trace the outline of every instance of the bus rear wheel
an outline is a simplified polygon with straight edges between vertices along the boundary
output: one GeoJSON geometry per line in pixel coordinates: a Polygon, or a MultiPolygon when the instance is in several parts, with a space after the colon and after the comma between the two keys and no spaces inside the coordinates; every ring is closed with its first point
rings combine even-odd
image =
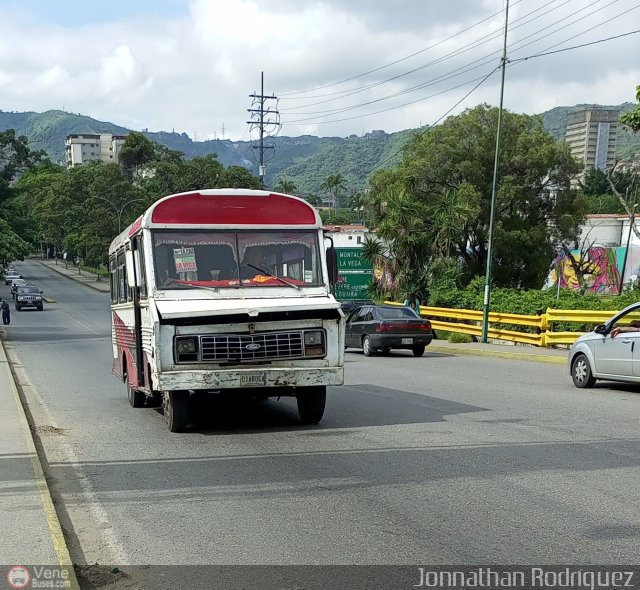
{"type": "Polygon", "coordinates": [[[165,391],[163,394],[163,401],[162,405],[163,409],[164,419],[170,432],[178,433],[185,431],[188,424],[189,391],[165,391]]]}
{"type": "Polygon", "coordinates": [[[317,424],[322,418],[324,413],[326,402],[326,386],[315,386],[311,387],[306,387],[298,388],[296,395],[297,407],[302,424],[317,424]]]}

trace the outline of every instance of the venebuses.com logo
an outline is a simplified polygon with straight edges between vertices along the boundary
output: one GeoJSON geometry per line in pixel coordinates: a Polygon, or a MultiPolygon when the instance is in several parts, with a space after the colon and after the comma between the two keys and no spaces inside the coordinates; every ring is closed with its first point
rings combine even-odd
{"type": "Polygon", "coordinates": [[[31,575],[27,567],[23,566],[12,566],[9,570],[7,576],[7,583],[11,588],[20,589],[28,587],[31,580],[31,575]]]}

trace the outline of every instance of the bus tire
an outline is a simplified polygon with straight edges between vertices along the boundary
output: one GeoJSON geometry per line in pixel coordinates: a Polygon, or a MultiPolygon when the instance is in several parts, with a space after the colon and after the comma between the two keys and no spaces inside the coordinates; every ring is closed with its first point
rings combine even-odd
{"type": "Polygon", "coordinates": [[[315,424],[320,422],[324,413],[326,402],[326,386],[314,386],[308,387],[298,388],[296,395],[297,407],[302,424],[315,424]]]}
{"type": "Polygon", "coordinates": [[[185,431],[188,423],[189,393],[186,391],[165,391],[163,394],[163,411],[165,422],[170,432],[177,433],[185,431]]]}
{"type": "Polygon", "coordinates": [[[127,383],[127,395],[130,406],[134,408],[139,408],[144,406],[146,397],[144,393],[140,391],[133,388],[127,383]]]}

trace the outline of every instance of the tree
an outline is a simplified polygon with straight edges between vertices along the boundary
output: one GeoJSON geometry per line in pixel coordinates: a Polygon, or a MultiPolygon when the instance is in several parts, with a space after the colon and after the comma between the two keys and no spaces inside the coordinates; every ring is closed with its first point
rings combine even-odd
{"type": "Polygon", "coordinates": [[[274,190],[281,193],[288,194],[295,194],[297,191],[297,187],[295,183],[292,179],[286,178],[279,178],[277,182],[274,186],[274,190]]]}
{"type": "Polygon", "coordinates": [[[346,186],[346,179],[340,174],[332,174],[325,178],[321,186],[321,190],[325,191],[333,203],[333,206],[336,210],[339,206],[339,199],[342,192],[346,186]]]}
{"type": "Polygon", "coordinates": [[[129,177],[132,178],[140,176],[143,169],[156,159],[156,144],[147,138],[141,133],[135,131],[128,134],[118,154],[118,161],[129,177]]]}
{"type": "Polygon", "coordinates": [[[34,152],[29,149],[26,136],[16,137],[15,130],[10,129],[0,133],[0,265],[4,266],[13,260],[22,259],[29,251],[29,245],[16,229],[21,226],[22,218],[16,220],[16,213],[20,208],[20,203],[15,202],[20,193],[15,184],[20,175],[25,173],[44,158],[43,152],[34,152]]]}
{"type": "MultiPolygon", "coordinates": [[[[637,172],[628,173],[616,176],[613,172],[615,165],[607,172],[607,178],[611,191],[625,212],[631,217],[637,213],[637,207],[640,206],[640,184],[637,172]]],[[[635,223],[632,228],[636,236],[640,239],[640,231],[635,223]]]]}
{"type": "MultiPolygon", "coordinates": [[[[488,235],[498,109],[480,105],[446,121],[441,125],[414,137],[407,146],[398,170],[376,174],[372,180],[370,201],[374,222],[389,224],[388,234],[421,233],[411,239],[424,251],[429,242],[436,245],[428,249],[428,255],[439,256],[446,254],[460,258],[466,281],[484,274],[487,261],[488,235]],[[394,220],[381,206],[387,188],[403,190],[408,203],[406,208],[422,218],[418,223],[398,217],[394,220]]],[[[503,114],[503,139],[500,150],[497,201],[494,235],[494,283],[499,286],[522,288],[539,288],[546,276],[554,249],[548,221],[554,217],[555,193],[569,189],[571,175],[579,172],[579,164],[571,157],[568,144],[556,142],[543,128],[541,118],[507,112],[503,114]]]]}
{"type": "Polygon", "coordinates": [[[260,180],[252,174],[249,170],[242,166],[229,166],[224,172],[222,176],[222,182],[219,186],[234,188],[256,189],[260,189],[260,180]]]}
{"type": "Polygon", "coordinates": [[[629,126],[635,132],[640,132],[640,84],[636,88],[636,97],[638,104],[635,110],[625,114],[620,117],[620,122],[625,125],[629,126]]]}

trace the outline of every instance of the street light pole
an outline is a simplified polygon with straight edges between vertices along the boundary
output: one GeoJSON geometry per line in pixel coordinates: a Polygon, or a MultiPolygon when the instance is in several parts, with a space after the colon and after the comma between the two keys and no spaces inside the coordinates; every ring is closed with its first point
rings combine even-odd
{"type": "Polygon", "coordinates": [[[484,303],[482,329],[482,342],[486,343],[488,339],[488,325],[490,301],[490,288],[492,277],[493,249],[493,239],[497,186],[497,182],[501,129],[503,106],[505,76],[507,57],[507,40],[509,5],[509,0],[506,0],[503,53],[501,66],[502,68],[500,98],[497,126],[495,154],[491,200],[488,243],[484,295],[484,303]]]}
{"type": "Polygon", "coordinates": [[[113,207],[117,217],[118,229],[118,233],[122,232],[121,224],[122,216],[126,207],[131,204],[138,201],[146,201],[146,199],[142,198],[131,199],[131,200],[125,202],[118,208],[115,203],[104,197],[94,196],[93,198],[104,201],[113,207]]]}

